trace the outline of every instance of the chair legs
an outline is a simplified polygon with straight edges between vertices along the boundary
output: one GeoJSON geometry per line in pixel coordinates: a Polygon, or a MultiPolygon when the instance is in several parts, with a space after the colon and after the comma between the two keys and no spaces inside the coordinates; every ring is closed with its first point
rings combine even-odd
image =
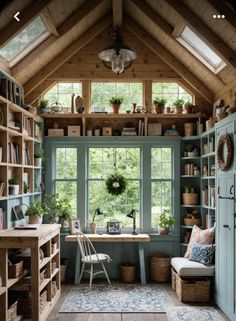
{"type": "Polygon", "coordinates": [[[80,284],[80,280],[81,281],[84,270],[85,265],[83,262],[80,275],[78,282],[78,284],[80,284]]]}
{"type": "Polygon", "coordinates": [[[91,288],[93,277],[93,264],[91,264],[90,275],[90,281],[89,288],[91,288]]]}
{"type": "Polygon", "coordinates": [[[101,264],[103,268],[105,274],[109,284],[111,284],[111,283],[106,270],[104,265],[102,261],[101,264]]]}

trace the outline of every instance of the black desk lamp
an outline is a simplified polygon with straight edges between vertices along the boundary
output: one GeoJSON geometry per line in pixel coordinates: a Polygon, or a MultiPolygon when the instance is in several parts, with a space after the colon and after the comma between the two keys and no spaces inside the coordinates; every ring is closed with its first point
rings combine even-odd
{"type": "Polygon", "coordinates": [[[128,217],[133,219],[133,230],[132,234],[135,235],[139,234],[136,232],[136,212],[133,208],[130,213],[127,214],[127,218],[128,217]]]}

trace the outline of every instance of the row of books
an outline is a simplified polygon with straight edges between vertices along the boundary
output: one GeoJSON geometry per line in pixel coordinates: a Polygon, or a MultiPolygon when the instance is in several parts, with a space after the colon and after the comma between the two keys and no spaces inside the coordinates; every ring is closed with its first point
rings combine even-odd
{"type": "Polygon", "coordinates": [[[28,146],[26,143],[24,143],[23,148],[23,153],[24,165],[32,165],[28,146]]]}
{"type": "Polygon", "coordinates": [[[210,196],[208,192],[208,187],[203,188],[202,193],[202,197],[203,205],[209,206],[211,207],[215,207],[216,204],[215,199],[216,201],[215,194],[215,185],[211,185],[213,186],[210,186],[210,196]]]}
{"type": "Polygon", "coordinates": [[[4,228],[4,209],[2,208],[0,208],[0,230],[3,230],[4,228]]]}
{"type": "Polygon", "coordinates": [[[20,164],[19,146],[20,145],[12,142],[11,142],[9,143],[8,144],[8,162],[14,164],[20,164]]]}
{"type": "Polygon", "coordinates": [[[31,136],[32,136],[32,119],[26,116],[24,116],[23,121],[23,134],[25,134],[31,136]]]}
{"type": "Polygon", "coordinates": [[[4,77],[0,77],[0,95],[1,95],[7,99],[20,106],[22,106],[23,102],[22,88],[13,81],[10,79],[4,77]]]}
{"type": "Polygon", "coordinates": [[[0,197],[2,197],[4,193],[5,185],[4,181],[3,183],[2,181],[0,184],[0,197]]]}
{"type": "Polygon", "coordinates": [[[122,130],[122,131],[121,135],[124,136],[137,136],[137,133],[135,128],[133,127],[127,127],[129,128],[124,127],[122,130]]]}

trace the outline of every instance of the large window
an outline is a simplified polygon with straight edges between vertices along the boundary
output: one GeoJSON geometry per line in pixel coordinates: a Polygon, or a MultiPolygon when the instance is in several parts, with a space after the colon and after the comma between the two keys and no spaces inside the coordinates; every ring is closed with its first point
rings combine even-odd
{"type": "Polygon", "coordinates": [[[22,55],[24,56],[27,52],[31,50],[47,37],[49,33],[41,17],[39,16],[36,18],[21,31],[14,37],[3,46],[0,50],[0,54],[9,62],[13,64],[20,59],[22,55]]]}
{"type": "Polygon", "coordinates": [[[132,227],[132,220],[126,216],[132,209],[136,210],[137,227],[140,227],[140,148],[109,148],[89,148],[88,185],[88,220],[90,223],[97,207],[99,207],[104,213],[104,215],[100,215],[96,217],[96,221],[99,227],[105,228],[106,222],[112,219],[118,220],[123,228],[132,227]],[[105,182],[106,178],[111,174],[116,172],[118,172],[124,176],[127,180],[127,187],[124,193],[118,196],[114,196],[108,193],[106,189],[105,182]]]}
{"type": "Polygon", "coordinates": [[[60,83],[62,82],[58,83],[50,89],[44,94],[44,99],[47,99],[49,102],[49,106],[56,102],[60,103],[61,104],[63,108],[71,108],[71,104],[72,94],[75,94],[75,98],[77,95],[82,96],[82,87],[81,83],[60,83]]]}
{"type": "Polygon", "coordinates": [[[192,96],[187,92],[177,83],[155,83],[155,81],[152,85],[152,100],[157,96],[161,98],[167,99],[166,107],[167,106],[173,106],[174,101],[178,99],[183,99],[186,103],[187,101],[192,102],[192,96]]]}
{"type": "Polygon", "coordinates": [[[152,216],[152,228],[157,228],[160,214],[165,210],[169,211],[170,215],[173,215],[172,203],[173,197],[173,171],[172,152],[172,148],[160,148],[152,148],[151,153],[151,182],[152,210],[151,208],[152,216]]]}
{"type": "Polygon", "coordinates": [[[71,203],[74,215],[77,216],[77,148],[56,148],[56,161],[55,184],[55,192],[61,196],[69,199],[71,203]]]}
{"type": "Polygon", "coordinates": [[[96,112],[103,111],[111,112],[112,110],[109,101],[111,97],[116,95],[124,97],[124,102],[122,103],[120,111],[122,112],[126,112],[126,110],[132,110],[132,103],[137,103],[137,106],[143,105],[142,100],[142,83],[122,83],[118,82],[116,83],[106,82],[108,83],[93,82],[91,85],[91,97],[92,111],[96,112]]]}

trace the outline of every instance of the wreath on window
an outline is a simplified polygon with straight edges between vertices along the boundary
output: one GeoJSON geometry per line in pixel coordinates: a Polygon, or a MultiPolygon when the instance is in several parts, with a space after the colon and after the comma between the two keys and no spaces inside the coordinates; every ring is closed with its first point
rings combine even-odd
{"type": "Polygon", "coordinates": [[[114,174],[110,174],[112,175],[108,176],[105,182],[106,184],[106,188],[108,192],[109,193],[113,195],[117,196],[123,193],[124,193],[125,190],[127,186],[127,182],[124,176],[120,174],[116,173],[114,174]]]}
{"type": "Polygon", "coordinates": [[[231,165],[233,160],[233,143],[229,134],[224,134],[226,135],[222,135],[219,139],[217,149],[217,160],[219,168],[223,171],[227,171],[231,165]],[[227,151],[227,153],[225,161],[223,159],[223,149],[224,145],[226,145],[227,151]]]}

